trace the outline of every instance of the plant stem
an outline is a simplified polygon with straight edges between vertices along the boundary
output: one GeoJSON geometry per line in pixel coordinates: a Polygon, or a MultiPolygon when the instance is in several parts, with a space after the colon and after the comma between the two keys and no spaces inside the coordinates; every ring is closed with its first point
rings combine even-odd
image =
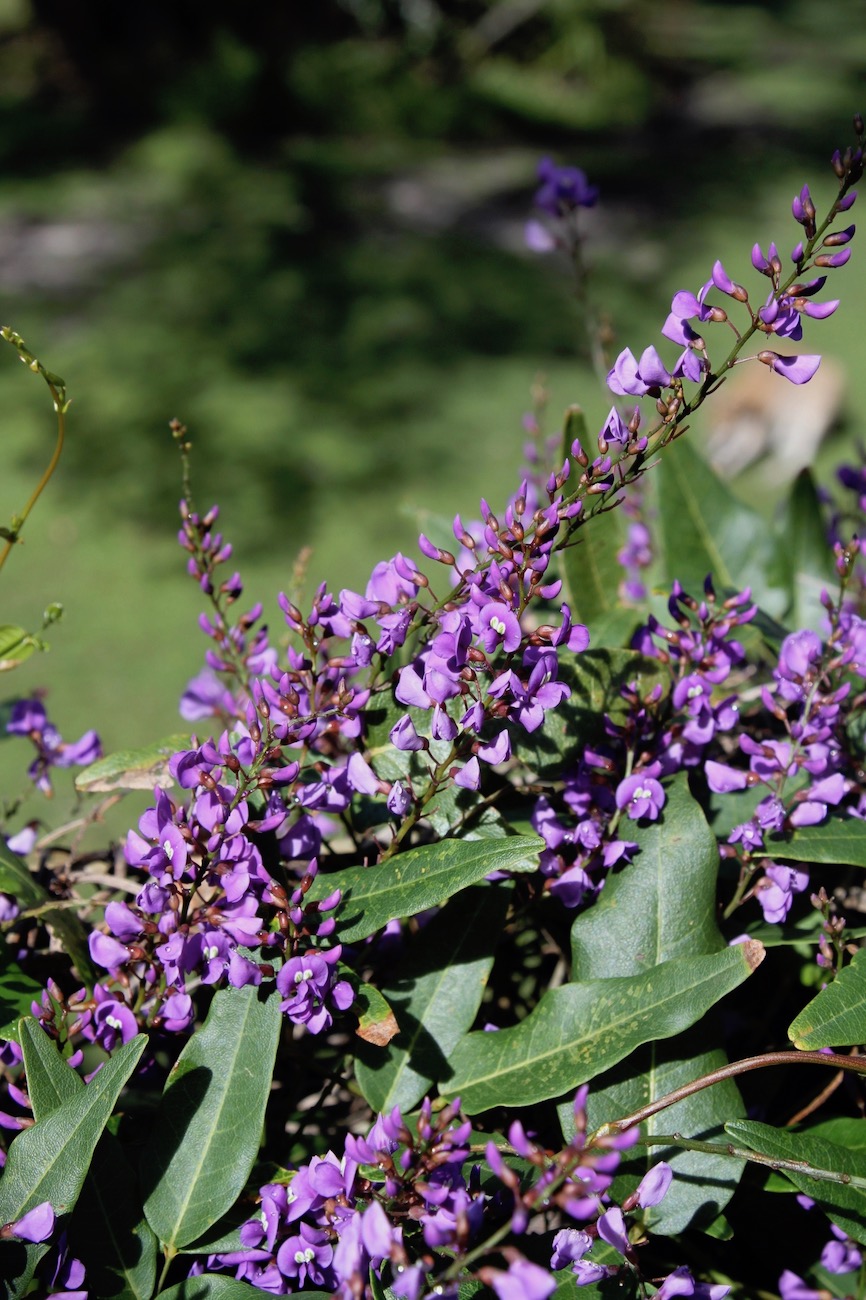
{"type": "Polygon", "coordinates": [[[615,1135],[635,1126],[682,1100],[714,1084],[750,1071],[776,1065],[808,1064],[819,1065],[866,1074],[866,1058],[814,1051],[780,1051],[767,1053],[734,1062],[709,1073],[649,1103],[631,1114],[603,1125],[591,1136],[596,1139],[615,1135]]]}

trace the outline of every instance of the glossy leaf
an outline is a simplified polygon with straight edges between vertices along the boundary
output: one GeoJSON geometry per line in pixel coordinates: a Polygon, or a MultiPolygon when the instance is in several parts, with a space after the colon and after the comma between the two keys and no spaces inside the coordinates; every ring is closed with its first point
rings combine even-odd
{"type": "Polygon", "coordinates": [[[825,1047],[849,1046],[866,1042],[866,949],[860,947],[848,965],[843,968],[832,982],[819,992],[795,1019],[788,1029],[788,1036],[797,1048],[803,1050],[815,1050],[825,1047]]]}
{"type": "Polygon", "coordinates": [[[504,882],[494,886],[478,886],[463,892],[415,936],[406,959],[395,968],[384,989],[400,1025],[400,1032],[384,1051],[366,1050],[356,1065],[356,1077],[366,1099],[374,1111],[389,1112],[395,1105],[407,1113],[434,1083],[448,1078],[450,1055],[475,1018],[493,962],[496,945],[506,917],[512,886],[504,882]]]}
{"type": "MultiPolygon", "coordinates": [[[[573,971],[576,980],[632,974],[691,952],[696,956],[718,952],[725,943],[714,921],[718,848],[701,810],[690,795],[684,775],[669,785],[662,818],[633,832],[641,851],[632,868],[610,875],[596,904],[575,919],[572,929],[573,971]]],[[[703,1024],[670,1041],[649,1043],[592,1084],[587,1104],[590,1129],[616,1116],[628,1114],[697,1077],[728,1063],[722,1051],[712,1049],[715,1040],[703,1024]]],[[[713,1221],[734,1192],[743,1166],[729,1158],[653,1146],[629,1152],[618,1172],[613,1191],[614,1200],[625,1199],[651,1166],[664,1158],[674,1169],[675,1179],[661,1204],[644,1212],[644,1223],[658,1234],[672,1234],[713,1221]]],[[[708,1141],[722,1134],[724,1122],[744,1113],[738,1088],[730,1079],[687,1098],[644,1123],[646,1135],[675,1132],[708,1141]]],[[[565,1138],[572,1137],[573,1111],[570,1098],[559,1109],[565,1138]]]]}
{"type": "Polygon", "coordinates": [[[831,1177],[821,1178],[811,1176],[805,1169],[785,1168],[782,1172],[801,1191],[814,1198],[830,1219],[861,1245],[866,1245],[866,1149],[839,1145],[809,1131],[797,1132],[777,1129],[755,1121],[739,1120],[726,1124],[726,1131],[734,1141],[770,1158],[799,1162],[831,1177]]]}
{"type": "MultiPolygon", "coordinates": [[[[136,1177],[116,1139],[107,1130],[101,1135],[75,1208],[73,1226],[76,1254],[84,1263],[90,1289],[103,1300],[150,1300],[156,1279],[156,1238],[143,1218],[136,1177]]],[[[55,1043],[34,1020],[24,1020],[21,1026],[21,1037],[29,1094],[37,1121],[82,1091],[85,1084],[60,1054],[55,1043]]]]}
{"type": "Polygon", "coordinates": [[[36,1121],[40,1121],[60,1105],[78,1096],[85,1085],[80,1077],[61,1056],[57,1045],[36,1020],[24,1018],[19,1025],[19,1039],[22,1049],[29,1096],[36,1121]]]}
{"type": "Polygon", "coordinates": [[[189,748],[191,737],[187,734],[175,734],[141,748],[118,751],[95,761],[78,773],[75,779],[75,787],[82,792],[111,792],[117,790],[152,790],[156,787],[167,789],[175,783],[168,769],[169,760],[176,751],[189,748]]]}
{"type": "Polygon", "coordinates": [[[543,841],[537,836],[513,836],[505,838],[475,840],[450,840],[409,850],[374,867],[353,867],[336,874],[319,874],[308,896],[310,900],[326,897],[337,885],[342,891],[342,900],[336,915],[338,939],[347,943],[368,937],[395,918],[411,916],[440,904],[460,891],[482,880],[492,872],[531,872],[536,870],[543,841]]]}
{"type": "Polygon", "coordinates": [[[198,1238],[228,1210],[242,1190],[257,1155],[282,1019],[277,996],[266,996],[253,986],[220,989],[214,996],[205,1024],[187,1043],[169,1076],[142,1164],[145,1215],[160,1240],[168,1247],[183,1247],[198,1238]]]}
{"type": "Polygon", "coordinates": [[[498,1105],[525,1105],[561,1095],[608,1069],[643,1043],[672,1036],[695,1022],[713,1005],[748,977],[764,957],[763,947],[750,941],[707,956],[675,958],[636,976],[592,980],[547,991],[527,1018],[515,1027],[492,1033],[472,1033],[462,1040],[452,1056],[453,1076],[449,1081],[449,1095],[460,1095],[464,1108],[471,1114],[498,1105]]]}
{"type": "Polygon", "coordinates": [[[98,1140],[125,1084],[137,1064],[146,1043],[144,1035],[139,1035],[119,1048],[89,1084],[49,1113],[32,1127],[18,1134],[11,1144],[0,1184],[0,1223],[18,1220],[28,1209],[48,1200],[57,1215],[68,1213],[76,1202],[98,1140]]]}
{"type": "Polygon", "coordinates": [[[820,825],[804,827],[785,835],[769,835],[766,840],[768,852],[775,858],[787,859],[791,861],[849,865],[866,867],[866,822],[859,818],[832,816],[820,825]]]}
{"type": "Polygon", "coordinates": [[[618,873],[610,873],[596,903],[575,919],[572,928],[572,980],[601,979],[627,974],[636,975],[656,965],[690,953],[705,955],[725,946],[715,921],[715,897],[719,847],[698,803],[691,797],[684,774],[666,787],[666,802],[659,821],[644,825],[629,823],[619,833],[637,842],[640,850],[632,866],[618,873]]]}
{"type": "Polygon", "coordinates": [[[753,598],[772,615],[782,615],[790,602],[778,545],[763,516],[740,501],[695,450],[688,438],[681,438],[662,455],[657,472],[661,508],[656,535],[666,582],[677,578],[690,594],[700,596],[707,573],[712,575],[716,590],[751,588],[753,598]]]}

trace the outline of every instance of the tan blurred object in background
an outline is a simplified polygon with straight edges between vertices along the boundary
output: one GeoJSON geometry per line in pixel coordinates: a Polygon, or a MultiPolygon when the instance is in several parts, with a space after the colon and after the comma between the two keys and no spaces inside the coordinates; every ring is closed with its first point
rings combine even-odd
{"type": "Polygon", "coordinates": [[[845,375],[840,365],[825,357],[812,380],[807,384],[793,385],[760,364],[738,366],[723,386],[708,402],[706,407],[709,430],[706,447],[709,460],[715,470],[726,479],[734,478],[755,462],[766,459],[768,468],[776,479],[791,480],[802,468],[812,465],[824,438],[842,422],[846,393],[845,375]]]}

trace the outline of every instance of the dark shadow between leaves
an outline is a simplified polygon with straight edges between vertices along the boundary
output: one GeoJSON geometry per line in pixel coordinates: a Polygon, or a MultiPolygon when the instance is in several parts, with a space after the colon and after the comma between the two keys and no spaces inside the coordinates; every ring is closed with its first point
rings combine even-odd
{"type": "Polygon", "coordinates": [[[212,1071],[203,1067],[194,1067],[167,1088],[156,1116],[150,1142],[145,1151],[141,1164],[142,1199],[147,1202],[166,1174],[175,1155],[185,1141],[188,1128],[205,1100],[212,1078],[212,1071]]]}

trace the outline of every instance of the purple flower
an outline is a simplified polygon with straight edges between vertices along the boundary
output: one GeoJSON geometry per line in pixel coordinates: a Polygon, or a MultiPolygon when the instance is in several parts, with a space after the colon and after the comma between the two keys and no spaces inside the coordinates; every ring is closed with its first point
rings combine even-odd
{"type": "Polygon", "coordinates": [[[757,354],[759,360],[770,367],[774,372],[783,376],[790,382],[798,385],[803,384],[811,380],[820,365],[821,357],[817,355],[800,354],[784,356],[774,352],[767,350],[757,354]]]}
{"type": "Polygon", "coordinates": [[[607,384],[611,391],[621,396],[630,395],[640,396],[651,393],[656,396],[671,383],[672,377],[663,364],[655,348],[650,346],[644,350],[639,361],[633,355],[628,347],[620,354],[607,376],[607,384]]]}
{"type": "Polygon", "coordinates": [[[773,924],[783,922],[787,916],[793,901],[794,894],[803,892],[808,886],[809,880],[808,873],[789,867],[768,862],[765,867],[765,875],[758,883],[755,889],[756,895],[762,909],[765,922],[773,924]]]}
{"type": "Polygon", "coordinates": [[[507,1272],[491,1269],[485,1269],[483,1274],[484,1278],[492,1288],[499,1300],[545,1300],[556,1289],[557,1283],[550,1273],[522,1257],[511,1260],[507,1272]]]}
{"type": "Polygon", "coordinates": [[[54,1231],[55,1221],[55,1215],[51,1204],[46,1201],[32,1208],[19,1219],[3,1229],[3,1235],[34,1243],[40,1243],[49,1239],[54,1231]]]}
{"type": "Polygon", "coordinates": [[[287,1239],[278,1250],[276,1260],[278,1268],[284,1277],[297,1280],[298,1287],[302,1287],[308,1278],[314,1286],[333,1288],[333,1273],[331,1268],[334,1252],[326,1233],[303,1222],[299,1225],[299,1235],[287,1239]]]}
{"type": "Polygon", "coordinates": [[[538,165],[537,172],[541,185],[534,197],[534,205],[552,217],[560,217],[579,207],[591,207],[597,202],[599,190],[588,183],[585,173],[580,168],[556,165],[550,158],[543,158],[538,165]]]}
{"type": "Polygon", "coordinates": [[[664,790],[659,782],[645,773],[637,773],[627,778],[618,785],[615,795],[617,807],[625,810],[630,818],[634,820],[645,818],[653,821],[657,819],[665,803],[664,790]]]}
{"type": "Polygon", "coordinates": [[[327,1003],[329,999],[340,1010],[347,1010],[354,998],[351,986],[346,980],[336,980],[332,967],[339,959],[342,950],[339,945],[326,953],[312,950],[301,956],[292,958],[283,965],[276,977],[277,987],[283,998],[281,1009],[295,1023],[304,1024],[311,1033],[318,1033],[331,1027],[333,1019],[327,1003]]]}

